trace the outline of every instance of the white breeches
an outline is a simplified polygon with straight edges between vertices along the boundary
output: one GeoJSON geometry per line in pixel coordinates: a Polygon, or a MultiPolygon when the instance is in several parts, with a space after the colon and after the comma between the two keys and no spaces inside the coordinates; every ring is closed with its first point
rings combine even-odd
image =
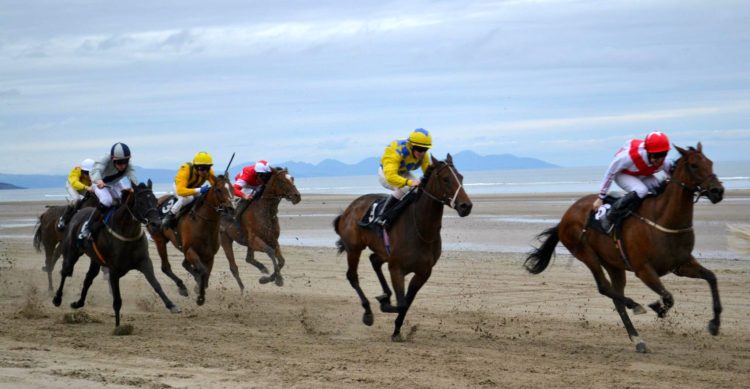
{"type": "Polygon", "coordinates": [[[127,189],[131,189],[130,181],[126,176],[117,181],[109,184],[101,189],[94,185],[94,192],[97,197],[99,201],[103,206],[108,207],[112,206],[115,199],[119,200],[121,197],[121,192],[127,189]]]}
{"type": "MultiPolygon", "coordinates": [[[[407,185],[400,188],[396,188],[389,184],[386,179],[384,173],[383,168],[379,167],[378,175],[379,181],[383,187],[392,191],[391,195],[400,200],[408,193],[413,189],[407,185]]],[[[417,178],[408,171],[400,174],[398,174],[402,177],[411,180],[416,180],[417,178]]]]}
{"type": "Polygon", "coordinates": [[[191,203],[195,198],[195,196],[193,195],[183,197],[176,194],[176,185],[173,184],[173,188],[177,199],[173,205],[170,210],[172,213],[176,215],[183,206],[191,203]]]}
{"type": "Polygon", "coordinates": [[[653,191],[660,186],[660,180],[656,177],[652,175],[643,177],[633,176],[624,173],[620,173],[615,176],[614,180],[626,193],[629,192],[635,191],[641,200],[651,191],[653,191]]]}
{"type": "Polygon", "coordinates": [[[66,181],[66,189],[68,193],[70,202],[74,203],[83,198],[83,195],[73,188],[70,182],[66,181]]]}

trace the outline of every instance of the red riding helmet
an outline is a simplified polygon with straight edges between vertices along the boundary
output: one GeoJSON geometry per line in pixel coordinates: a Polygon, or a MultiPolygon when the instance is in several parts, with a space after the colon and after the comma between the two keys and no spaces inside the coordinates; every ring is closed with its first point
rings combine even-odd
{"type": "Polygon", "coordinates": [[[651,154],[655,153],[659,153],[668,152],[670,149],[670,142],[666,134],[662,132],[656,131],[648,134],[645,139],[645,148],[647,152],[651,154]]]}

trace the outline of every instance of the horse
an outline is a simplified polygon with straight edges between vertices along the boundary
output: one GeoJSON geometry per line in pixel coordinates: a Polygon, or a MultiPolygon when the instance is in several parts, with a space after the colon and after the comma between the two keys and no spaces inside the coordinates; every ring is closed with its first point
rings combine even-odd
{"type": "MultiPolygon", "coordinates": [[[[173,273],[168,259],[167,246],[169,241],[184,254],[183,266],[195,279],[198,296],[196,301],[198,305],[203,305],[205,301],[205,292],[213,265],[215,255],[219,247],[219,221],[222,215],[233,215],[234,210],[229,189],[231,185],[225,175],[219,175],[216,180],[216,184],[211,186],[210,190],[196,199],[191,210],[177,221],[175,229],[161,227],[148,228],[162,262],[162,271],[174,281],[179,289],[179,293],[184,296],[188,295],[187,288],[181,279],[173,273]]],[[[172,196],[166,195],[160,198],[158,203],[160,208],[172,196]]]]}
{"type": "Polygon", "coordinates": [[[670,272],[678,276],[703,279],[708,282],[712,295],[714,316],[708,326],[709,333],[715,336],[719,333],[721,308],[716,276],[699,264],[692,254],[695,241],[693,226],[694,203],[703,195],[715,204],[722,200],[724,188],[713,171],[713,162],[702,153],[702,147],[699,142],[696,148],[685,149],[675,146],[680,155],[669,180],[664,184],[662,193],[654,197],[647,197],[633,215],[624,220],[619,243],[603,233],[592,233],[587,223],[596,195],[588,195],[575,202],[566,212],[558,224],[544,231],[538,236],[540,240],[546,238],[540,246],[530,252],[524,264],[525,268],[532,274],[539,274],[547,268],[558,242],[562,242],[572,255],[585,264],[593,274],[599,293],[611,298],[631,341],[635,344],[637,352],[646,353],[649,349],[632,324],[625,308],[632,309],[636,315],[647,312],[642,306],[624,295],[626,280],[626,271],[632,271],[643,283],[660,296],[660,300],[649,305],[661,319],[675,303],[673,297],[661,283],[660,277],[670,272]],[[602,269],[610,276],[608,281],[602,269]]]}
{"type": "Polygon", "coordinates": [[[79,231],[94,210],[93,208],[86,208],[76,213],[71,220],[62,243],[63,262],[60,285],[53,299],[54,306],[60,306],[66,278],[72,275],[76,263],[82,254],[87,254],[90,258],[90,266],[84,280],[79,300],[70,304],[71,308],[78,309],[84,306],[88,290],[102,266],[109,267],[109,280],[113,297],[113,308],[115,312],[115,326],[120,327],[120,312],[122,301],[119,282],[120,278],[133,269],[139,270],[172,313],[179,313],[180,309],[166,296],[155,276],[148,250],[148,241],[141,226],[141,222],[151,227],[160,225],[160,221],[156,207],[157,202],[152,190],[152,184],[149,179],[147,184],[141,183],[134,186],[133,190],[122,191],[122,205],[112,211],[109,221],[105,220],[104,227],[94,237],[80,245],[78,238],[79,231]]]}
{"type": "Polygon", "coordinates": [[[231,272],[237,281],[241,291],[244,291],[244,285],[240,278],[232,247],[233,242],[248,247],[245,260],[256,267],[264,274],[268,274],[267,267],[254,258],[254,251],[263,251],[268,255],[272,262],[274,270],[273,274],[260,277],[259,282],[263,284],[273,281],[279,286],[283,286],[283,278],[279,272],[285,263],[278,241],[280,230],[279,222],[277,217],[279,204],[282,198],[296,204],[301,201],[301,196],[294,183],[294,178],[289,174],[287,169],[277,167],[272,170],[272,175],[258,198],[252,200],[241,217],[240,228],[233,218],[225,217],[221,219],[220,232],[220,243],[228,260],[231,272]]]}
{"type": "MultiPolygon", "coordinates": [[[[46,211],[41,214],[35,227],[35,231],[33,239],[33,246],[39,254],[42,250],[43,245],[45,257],[45,264],[41,269],[47,273],[49,291],[53,291],[52,273],[56,263],[62,253],[60,243],[64,237],[65,232],[57,229],[57,221],[64,215],[75,211],[74,203],[69,205],[53,206],[48,206],[46,211]]],[[[92,192],[87,192],[82,201],[81,209],[88,207],[95,207],[98,203],[96,196],[89,194],[92,192]]]]}
{"type": "Polygon", "coordinates": [[[355,290],[360,299],[364,311],[362,322],[369,327],[373,324],[373,314],[368,300],[361,288],[357,271],[361,253],[366,248],[373,250],[370,260],[384,294],[377,297],[382,312],[397,314],[391,340],[397,342],[403,341],[400,330],[407,312],[421,287],[427,282],[442,250],[440,232],[444,206],[448,206],[454,209],[461,218],[471,214],[472,203],[463,186],[463,177],[453,165],[452,157],[449,153],[443,162],[432,157],[431,164],[426,171],[413,202],[405,206],[402,216],[394,221],[387,234],[393,237],[389,251],[378,231],[358,225],[375,201],[383,200],[386,196],[381,194],[368,194],[355,199],[333,222],[334,231],[341,237],[336,243],[339,254],[346,252],[348,265],[346,276],[350,284],[355,290]],[[382,263],[388,263],[391,281],[396,296],[397,306],[391,304],[391,291],[381,269],[382,263]],[[405,275],[414,273],[405,295],[405,275]]]}

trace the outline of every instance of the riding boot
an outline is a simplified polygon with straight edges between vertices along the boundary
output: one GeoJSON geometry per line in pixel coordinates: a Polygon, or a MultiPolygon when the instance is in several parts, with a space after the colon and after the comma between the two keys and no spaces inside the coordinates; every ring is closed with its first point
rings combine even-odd
{"type": "Polygon", "coordinates": [[[57,230],[62,232],[65,228],[70,219],[76,211],[78,209],[73,205],[68,205],[65,210],[63,214],[60,216],[56,225],[57,230]]]}
{"type": "Polygon", "coordinates": [[[174,213],[170,210],[165,215],[162,221],[162,226],[168,228],[174,228],[174,227],[176,223],[176,217],[174,213]]]}
{"type": "Polygon", "coordinates": [[[108,212],[109,208],[100,203],[94,210],[90,215],[86,222],[84,223],[78,236],[79,241],[87,239],[100,228],[100,221],[103,217],[108,212]]]}
{"type": "Polygon", "coordinates": [[[637,193],[633,191],[618,199],[612,206],[606,217],[608,226],[607,229],[608,230],[622,219],[630,214],[630,213],[635,211],[641,204],[642,200],[637,193]]]}
{"type": "Polygon", "coordinates": [[[387,228],[395,218],[397,215],[391,211],[396,209],[396,205],[401,201],[390,194],[386,201],[380,214],[373,222],[380,224],[383,228],[387,228]]]}
{"type": "Polygon", "coordinates": [[[247,200],[243,199],[244,200],[240,200],[240,202],[235,213],[235,222],[240,223],[242,219],[242,215],[249,205],[251,200],[247,200]]]}

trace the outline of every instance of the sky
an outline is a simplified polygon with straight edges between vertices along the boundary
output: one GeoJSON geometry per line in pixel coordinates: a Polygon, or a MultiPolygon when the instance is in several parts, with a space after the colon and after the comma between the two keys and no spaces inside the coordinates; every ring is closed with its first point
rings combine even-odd
{"type": "Polygon", "coordinates": [[[234,151],[236,163],[255,160],[319,162],[330,158],[352,164],[380,154],[391,140],[406,138],[413,129],[423,127],[433,134],[434,154],[439,158],[468,149],[483,155],[508,153],[565,166],[607,165],[615,151],[630,138],[642,138],[653,129],[666,132],[674,144],[686,147],[702,142],[705,154],[715,161],[750,160],[750,1],[649,0],[367,1],[338,0],[304,1],[148,0],[110,1],[0,1],[0,172],[16,174],[63,174],[82,159],[102,157],[118,140],[129,145],[136,165],[152,168],[175,168],[201,150],[213,154],[216,164],[225,164],[234,151]]]}

